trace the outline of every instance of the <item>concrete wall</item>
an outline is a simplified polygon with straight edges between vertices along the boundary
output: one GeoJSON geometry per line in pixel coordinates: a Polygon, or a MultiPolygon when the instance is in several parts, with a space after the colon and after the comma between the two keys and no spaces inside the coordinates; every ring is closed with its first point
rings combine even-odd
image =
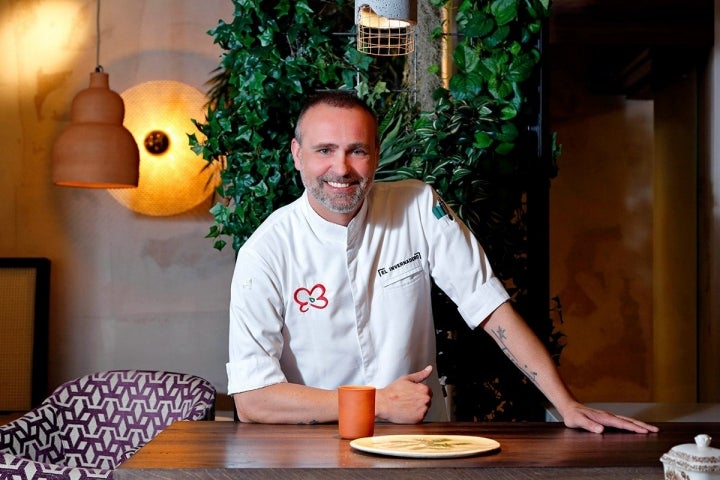
{"type": "MultiPolygon", "coordinates": [[[[17,257],[42,256],[52,260],[50,339],[50,386],[91,371],[114,368],[166,369],[200,374],[213,382],[219,391],[226,391],[225,376],[228,288],[234,261],[232,250],[217,252],[205,235],[210,224],[209,202],[189,212],[172,217],[149,217],[136,214],[117,203],[107,191],[55,187],[50,180],[50,154],[53,141],[68,123],[72,97],[88,85],[89,74],[96,67],[95,0],[1,0],[0,5],[0,44],[4,59],[0,75],[0,134],[4,153],[0,157],[0,256],[17,257]]],[[[222,18],[231,20],[232,4],[226,0],[106,0],[101,3],[101,40],[100,63],[110,75],[110,87],[118,93],[149,80],[177,80],[205,92],[205,83],[219,63],[220,50],[206,32],[222,18]]]]}

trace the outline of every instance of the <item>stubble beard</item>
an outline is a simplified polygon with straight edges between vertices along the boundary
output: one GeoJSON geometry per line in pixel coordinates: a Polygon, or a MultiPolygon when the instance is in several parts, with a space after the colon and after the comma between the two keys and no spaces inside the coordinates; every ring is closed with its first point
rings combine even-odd
{"type": "Polygon", "coordinates": [[[309,194],[327,209],[332,212],[344,214],[356,211],[362,203],[368,192],[372,183],[372,178],[363,178],[359,179],[359,183],[354,184],[354,187],[350,193],[345,194],[339,193],[331,194],[325,190],[327,180],[340,183],[349,179],[345,178],[327,178],[321,177],[310,181],[302,175],[303,183],[309,194]]]}

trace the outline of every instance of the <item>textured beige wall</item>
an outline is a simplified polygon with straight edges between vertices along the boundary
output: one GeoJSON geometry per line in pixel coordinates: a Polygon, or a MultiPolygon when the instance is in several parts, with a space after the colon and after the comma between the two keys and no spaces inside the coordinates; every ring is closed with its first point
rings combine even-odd
{"type": "MultiPolygon", "coordinates": [[[[233,265],[233,253],[213,251],[211,240],[203,238],[211,222],[206,205],[175,217],[160,218],[139,216],[120,205],[106,191],[54,187],[50,181],[50,152],[53,141],[68,122],[72,97],[87,86],[90,72],[95,68],[95,0],[1,0],[0,5],[0,46],[4,58],[0,76],[0,134],[3,151],[0,162],[0,257],[43,256],[52,260],[50,339],[50,386],[87,372],[109,368],[154,368],[197,373],[211,380],[220,391],[225,391],[225,376],[228,287],[233,265]]],[[[220,50],[206,33],[221,18],[230,19],[233,4],[226,0],[104,0],[101,5],[101,64],[110,76],[110,87],[118,93],[145,81],[170,79],[186,83],[202,91],[219,61],[220,50]]]]}
{"type": "Polygon", "coordinates": [[[551,105],[552,129],[557,132],[562,149],[558,176],[552,183],[550,193],[551,295],[559,295],[563,308],[564,323],[561,328],[567,336],[567,346],[561,355],[561,372],[577,396],[583,401],[650,401],[652,394],[652,302],[653,102],[589,94],[577,69],[580,58],[571,53],[568,57],[557,58],[552,83],[551,105]]]}
{"type": "Polygon", "coordinates": [[[575,393],[584,401],[651,401],[674,402],[719,401],[711,392],[698,394],[698,386],[717,383],[712,373],[718,360],[714,331],[719,322],[707,298],[698,288],[713,291],[712,264],[703,260],[718,242],[712,235],[712,190],[717,182],[715,153],[704,143],[709,113],[695,72],[655,79],[653,100],[631,100],[621,96],[592,94],[587,86],[586,55],[570,46],[554,50],[551,88],[551,129],[557,131],[562,148],[559,177],[552,182],[550,230],[551,244],[551,294],[559,295],[563,308],[567,346],[561,357],[561,371],[575,393]]]}

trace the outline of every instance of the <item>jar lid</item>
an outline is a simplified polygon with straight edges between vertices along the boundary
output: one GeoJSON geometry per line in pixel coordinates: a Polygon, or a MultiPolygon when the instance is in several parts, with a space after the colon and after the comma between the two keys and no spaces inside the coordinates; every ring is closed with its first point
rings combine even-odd
{"type": "Polygon", "coordinates": [[[683,444],[672,447],[670,451],[663,455],[660,460],[665,464],[677,467],[686,471],[703,472],[707,473],[716,472],[720,472],[720,449],[710,447],[711,437],[705,434],[699,434],[694,439],[696,444],[683,444]]]}

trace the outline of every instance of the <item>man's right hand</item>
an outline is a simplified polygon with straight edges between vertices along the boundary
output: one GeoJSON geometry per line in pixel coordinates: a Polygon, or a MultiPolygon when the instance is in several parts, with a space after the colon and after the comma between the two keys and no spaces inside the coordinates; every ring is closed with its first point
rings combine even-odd
{"type": "Polygon", "coordinates": [[[432,373],[432,366],[427,366],[423,370],[400,377],[386,387],[378,390],[376,394],[376,416],[383,420],[400,424],[413,424],[421,422],[424,418],[430,406],[432,399],[432,389],[423,383],[432,373]]]}

